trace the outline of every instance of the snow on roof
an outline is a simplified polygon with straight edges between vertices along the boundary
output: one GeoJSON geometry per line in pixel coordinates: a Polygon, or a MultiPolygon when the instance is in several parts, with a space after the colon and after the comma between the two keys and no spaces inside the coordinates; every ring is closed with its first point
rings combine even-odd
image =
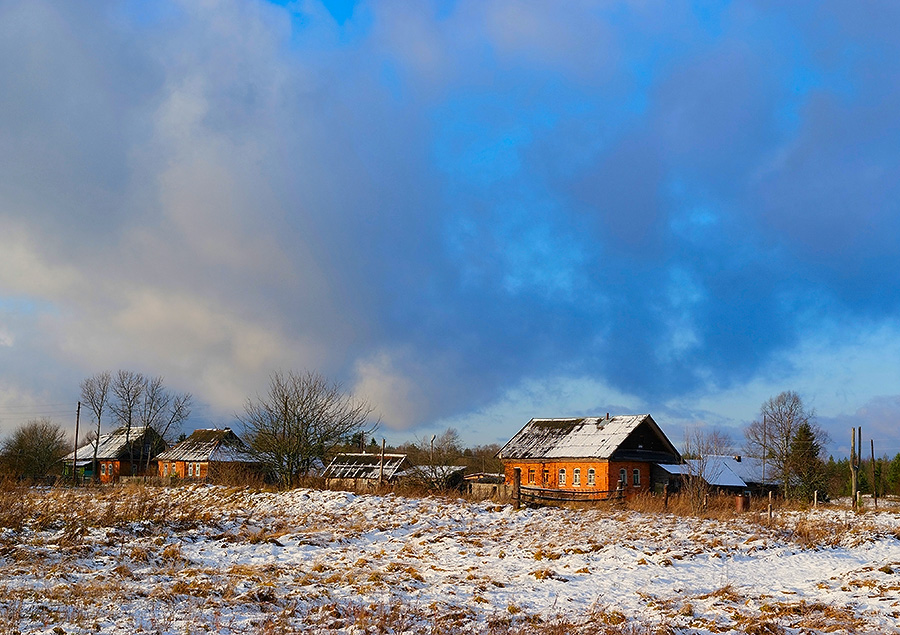
{"type": "MultiPolygon", "coordinates": [[[[725,487],[744,488],[748,485],[733,472],[726,457],[713,456],[702,459],[687,459],[683,464],[659,466],[671,474],[678,474],[686,476],[699,476],[710,485],[716,487],[725,487]]],[[[735,460],[728,458],[731,462],[735,460]]]]}
{"type": "Polygon", "coordinates": [[[757,483],[773,485],[782,483],[771,460],[764,467],[763,462],[760,458],[742,456],[739,461],[732,457],[726,457],[732,460],[729,464],[731,468],[740,478],[749,483],[757,483]]]}
{"type": "MultiPolygon", "coordinates": [[[[749,483],[764,483],[762,476],[762,460],[749,457],[740,457],[713,455],[709,455],[700,460],[690,459],[679,465],[664,465],[660,466],[670,474],[693,475],[701,475],[708,484],[718,487],[747,487],[749,483]]],[[[765,483],[774,484],[779,482],[771,476],[774,472],[770,466],[765,483]]]]}
{"type": "Polygon", "coordinates": [[[646,421],[653,421],[649,414],[621,415],[610,418],[591,417],[587,418],[553,419],[533,419],[506,444],[498,454],[503,459],[578,458],[608,459],[637,427],[646,421]]]}
{"type": "Polygon", "coordinates": [[[195,431],[188,437],[174,447],[160,454],[156,459],[163,461],[211,462],[253,462],[253,459],[243,442],[228,428],[222,429],[200,429],[195,431]]]}
{"type": "MultiPolygon", "coordinates": [[[[97,450],[97,460],[115,460],[127,457],[129,444],[139,443],[146,431],[153,431],[142,426],[133,426],[129,429],[123,427],[110,433],[104,434],[99,437],[99,444],[97,450]]],[[[93,458],[93,443],[88,443],[78,448],[77,453],[80,458],[93,458]]],[[[72,461],[75,457],[75,451],[65,456],[63,461],[72,461]]]]}
{"type": "MultiPolygon", "coordinates": [[[[374,454],[366,453],[344,453],[336,455],[323,474],[323,478],[345,478],[378,479],[382,472],[382,456],[379,452],[374,454]]],[[[408,465],[407,454],[383,454],[383,475],[385,479],[391,479],[403,468],[408,465]]]]}

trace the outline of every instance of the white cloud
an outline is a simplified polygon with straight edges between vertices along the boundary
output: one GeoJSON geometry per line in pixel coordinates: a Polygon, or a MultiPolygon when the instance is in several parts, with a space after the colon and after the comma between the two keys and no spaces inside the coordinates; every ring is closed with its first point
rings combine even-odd
{"type": "Polygon", "coordinates": [[[375,414],[379,415],[388,428],[396,430],[405,430],[422,423],[421,418],[427,410],[421,386],[400,367],[402,358],[407,357],[395,351],[383,350],[373,355],[357,361],[355,365],[355,381],[352,392],[357,396],[365,399],[376,409],[375,414]]]}

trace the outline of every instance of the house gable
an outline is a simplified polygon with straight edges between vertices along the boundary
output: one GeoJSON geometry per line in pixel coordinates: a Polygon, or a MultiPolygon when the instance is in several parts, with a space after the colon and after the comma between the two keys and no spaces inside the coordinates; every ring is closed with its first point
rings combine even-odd
{"type": "Polygon", "coordinates": [[[656,463],[671,464],[679,463],[681,459],[680,454],[651,417],[647,415],[645,419],[634,428],[611,455],[609,459],[617,461],[648,461],[656,463]]]}

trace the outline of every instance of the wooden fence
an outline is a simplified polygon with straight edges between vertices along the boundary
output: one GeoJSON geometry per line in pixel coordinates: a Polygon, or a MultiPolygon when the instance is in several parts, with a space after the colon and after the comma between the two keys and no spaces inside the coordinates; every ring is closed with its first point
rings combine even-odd
{"type": "Polygon", "coordinates": [[[547,489],[527,486],[519,486],[519,500],[520,504],[543,505],[548,505],[574,503],[597,503],[624,499],[624,489],[580,491],[547,489]]]}

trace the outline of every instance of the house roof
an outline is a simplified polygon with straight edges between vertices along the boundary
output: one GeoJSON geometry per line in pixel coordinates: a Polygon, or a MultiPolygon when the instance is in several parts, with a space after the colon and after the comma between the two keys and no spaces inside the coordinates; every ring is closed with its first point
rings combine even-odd
{"type": "Polygon", "coordinates": [[[726,457],[707,457],[701,460],[693,459],[685,460],[684,464],[660,466],[670,474],[688,476],[700,476],[710,485],[716,487],[722,487],[743,488],[747,487],[747,483],[735,473],[726,457]]]}
{"type": "MultiPolygon", "coordinates": [[[[610,459],[642,425],[660,451],[679,458],[678,452],[649,414],[635,415],[622,415],[604,418],[599,417],[557,419],[531,419],[497,454],[502,459],[568,459],[573,458],[596,459],[610,459]]],[[[644,450],[640,444],[632,450],[639,453],[644,450]]]]}
{"type": "MultiPolygon", "coordinates": [[[[128,446],[140,443],[146,433],[156,433],[152,429],[141,426],[133,426],[129,429],[121,428],[109,433],[100,436],[97,451],[97,460],[119,460],[128,456],[128,446]]],[[[78,448],[77,453],[81,459],[93,459],[93,443],[88,443],[78,448]]],[[[72,461],[75,457],[75,451],[64,457],[63,461],[72,461]]]]}
{"type": "MultiPolygon", "coordinates": [[[[324,471],[323,478],[345,478],[378,479],[381,472],[382,455],[378,453],[341,453],[336,456],[324,471]]],[[[384,454],[384,469],[383,474],[385,479],[392,479],[401,469],[408,467],[407,454],[384,454]]]]}
{"type": "Polygon", "coordinates": [[[710,485],[717,487],[736,487],[745,488],[751,483],[775,485],[779,481],[773,477],[774,470],[770,470],[764,482],[762,475],[762,463],[760,459],[749,457],[739,457],[715,455],[709,455],[700,460],[690,459],[679,465],[668,465],[662,466],[669,474],[692,475],[699,475],[710,485]]]}
{"type": "Polygon", "coordinates": [[[166,461],[211,462],[254,462],[242,440],[229,428],[223,429],[202,429],[196,430],[187,438],[172,448],[158,455],[157,460],[166,461]]]}

